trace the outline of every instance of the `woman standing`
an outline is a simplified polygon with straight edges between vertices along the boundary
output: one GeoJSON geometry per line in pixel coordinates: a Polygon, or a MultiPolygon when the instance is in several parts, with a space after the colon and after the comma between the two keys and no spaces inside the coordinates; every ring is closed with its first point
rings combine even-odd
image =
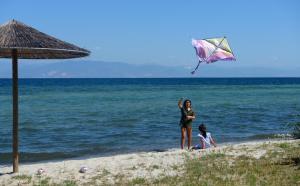
{"type": "Polygon", "coordinates": [[[178,102],[178,106],[181,111],[181,118],[180,122],[181,130],[181,149],[184,149],[185,139],[186,134],[187,132],[188,142],[188,149],[190,149],[192,140],[192,122],[194,118],[195,120],[195,114],[191,106],[191,101],[187,99],[182,103],[182,99],[183,101],[182,97],[178,102]]]}

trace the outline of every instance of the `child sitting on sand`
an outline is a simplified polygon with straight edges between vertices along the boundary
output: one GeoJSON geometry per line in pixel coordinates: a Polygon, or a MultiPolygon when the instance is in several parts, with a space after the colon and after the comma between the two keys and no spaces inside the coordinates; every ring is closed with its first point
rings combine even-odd
{"type": "Polygon", "coordinates": [[[202,125],[199,125],[199,132],[201,132],[197,135],[200,137],[200,144],[198,144],[191,149],[205,149],[211,147],[213,145],[215,147],[217,146],[215,142],[210,133],[206,131],[206,126],[204,124],[200,124],[202,125]]]}

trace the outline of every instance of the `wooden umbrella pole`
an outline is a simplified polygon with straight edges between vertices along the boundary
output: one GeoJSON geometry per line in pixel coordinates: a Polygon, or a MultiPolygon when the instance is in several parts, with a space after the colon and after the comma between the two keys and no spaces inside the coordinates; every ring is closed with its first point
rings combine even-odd
{"type": "Polygon", "coordinates": [[[18,58],[17,49],[13,49],[12,52],[12,66],[13,90],[13,172],[15,173],[19,171],[19,167],[18,166],[19,162],[18,143],[18,58]]]}

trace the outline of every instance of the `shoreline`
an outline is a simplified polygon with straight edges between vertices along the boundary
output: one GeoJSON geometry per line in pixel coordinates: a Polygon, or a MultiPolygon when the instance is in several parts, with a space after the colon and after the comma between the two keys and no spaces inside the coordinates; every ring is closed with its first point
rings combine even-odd
{"type": "MultiPolygon", "coordinates": [[[[70,158],[61,158],[45,160],[35,161],[27,161],[21,164],[24,165],[38,164],[47,163],[53,163],[65,161],[74,160],[83,160],[95,158],[111,157],[113,156],[126,155],[144,153],[153,153],[166,152],[172,150],[180,150],[179,146],[178,148],[174,147],[175,148],[158,149],[160,148],[150,150],[146,150],[142,149],[139,151],[118,152],[106,153],[103,154],[87,155],[70,158]]],[[[289,137],[283,137],[279,138],[274,138],[258,139],[244,140],[232,142],[231,141],[229,142],[217,143],[218,147],[222,147],[225,146],[242,144],[247,143],[256,142],[261,143],[259,142],[280,141],[293,140],[293,138],[289,137]]],[[[12,165],[10,164],[0,164],[0,168],[3,167],[9,167],[12,165]]],[[[187,149],[187,147],[184,148],[187,149]]]]}
{"type": "Polygon", "coordinates": [[[59,161],[52,161],[23,164],[20,164],[19,168],[20,172],[15,174],[11,174],[12,170],[12,166],[0,166],[0,184],[10,184],[14,185],[18,180],[12,179],[17,176],[27,175],[32,181],[41,179],[42,178],[48,178],[58,183],[68,179],[74,180],[80,185],[98,176],[103,183],[109,183],[114,184],[117,175],[124,175],[129,180],[140,178],[151,179],[159,177],[162,175],[171,176],[181,175],[182,167],[187,159],[200,157],[215,153],[222,153],[233,156],[240,156],[244,155],[251,156],[255,158],[261,158],[266,152],[266,148],[273,146],[272,144],[291,143],[299,143],[300,140],[289,139],[274,140],[254,141],[239,143],[221,144],[217,147],[203,150],[196,150],[192,151],[182,150],[178,148],[174,148],[161,152],[142,152],[100,157],[71,159],[67,159],[59,161]],[[86,167],[87,169],[86,173],[80,173],[79,171],[82,167],[86,167]],[[41,168],[45,171],[42,175],[38,175],[37,171],[41,168]],[[266,146],[263,148],[260,146],[266,146]],[[249,149],[246,151],[243,149],[249,149]],[[173,167],[179,167],[176,169],[173,167]]]}

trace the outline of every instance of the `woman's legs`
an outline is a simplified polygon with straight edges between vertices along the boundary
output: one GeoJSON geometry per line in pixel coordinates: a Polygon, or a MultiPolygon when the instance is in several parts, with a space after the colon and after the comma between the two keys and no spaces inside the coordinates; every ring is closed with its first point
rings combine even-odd
{"type": "Polygon", "coordinates": [[[187,126],[187,130],[188,142],[188,149],[190,149],[192,141],[192,128],[190,125],[188,128],[187,126]]]}
{"type": "Polygon", "coordinates": [[[186,128],[185,127],[181,127],[181,149],[184,149],[185,140],[186,128]]]}

